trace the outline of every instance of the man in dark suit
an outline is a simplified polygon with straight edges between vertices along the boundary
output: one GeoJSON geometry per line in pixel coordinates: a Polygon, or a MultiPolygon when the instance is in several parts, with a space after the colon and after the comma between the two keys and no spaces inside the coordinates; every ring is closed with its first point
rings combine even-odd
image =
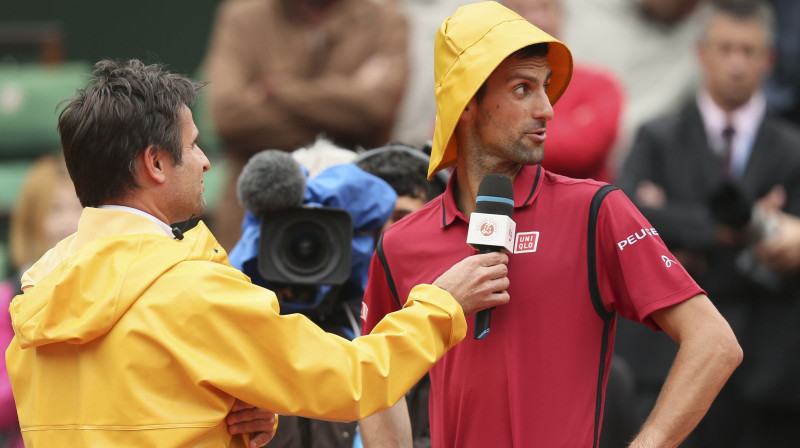
{"type": "MultiPolygon", "coordinates": [[[[741,369],[734,375],[691,442],[701,446],[792,446],[792,427],[800,418],[800,331],[796,330],[800,319],[800,224],[800,131],[768,113],[761,86],[773,63],[773,12],[761,1],[714,1],[705,32],[698,46],[698,55],[704,74],[704,84],[697,97],[676,116],[655,120],[641,127],[620,176],[618,185],[631,197],[676,256],[703,287],[732,326],[744,349],[745,359],[741,369]]],[[[643,386],[659,387],[675,350],[665,344],[654,354],[645,334],[627,338],[620,334],[617,351],[631,361],[643,386]]],[[[621,326],[620,331],[631,333],[636,330],[621,326]]]]}

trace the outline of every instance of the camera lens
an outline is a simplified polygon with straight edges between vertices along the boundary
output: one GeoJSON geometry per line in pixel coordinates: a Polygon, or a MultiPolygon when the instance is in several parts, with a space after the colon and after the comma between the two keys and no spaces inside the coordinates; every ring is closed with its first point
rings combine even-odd
{"type": "Polygon", "coordinates": [[[299,231],[291,236],[289,243],[289,250],[287,254],[293,264],[301,270],[313,267],[319,265],[324,257],[323,244],[318,233],[309,229],[305,229],[299,231]]]}
{"type": "Polygon", "coordinates": [[[258,268],[263,279],[270,282],[292,285],[342,284],[350,275],[352,228],[352,219],[346,210],[328,207],[296,207],[263,216],[259,247],[258,268]]]}
{"type": "Polygon", "coordinates": [[[326,235],[325,229],[314,223],[306,221],[297,224],[287,231],[288,238],[285,239],[283,253],[287,262],[287,268],[298,274],[307,274],[314,273],[327,266],[327,259],[331,257],[331,252],[329,246],[329,242],[330,238],[326,235]]]}

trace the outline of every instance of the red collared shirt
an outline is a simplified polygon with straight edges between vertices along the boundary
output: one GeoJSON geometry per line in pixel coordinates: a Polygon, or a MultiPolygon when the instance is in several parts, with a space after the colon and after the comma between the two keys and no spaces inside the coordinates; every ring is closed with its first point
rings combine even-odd
{"type": "MultiPolygon", "coordinates": [[[[484,341],[471,338],[473,319],[468,317],[468,338],[449,352],[431,371],[430,413],[432,446],[461,448],[495,446],[591,447],[600,423],[605,384],[613,350],[615,318],[606,323],[594,309],[589,294],[587,258],[587,230],[590,200],[602,183],[558,176],[534,165],[522,169],[514,182],[517,253],[510,255],[509,270],[511,303],[493,310],[490,333],[484,341]]],[[[597,222],[597,248],[598,282],[605,307],[625,317],[656,327],[649,316],[652,312],[680,302],[703,292],[667,249],[650,224],[621,191],[611,192],[604,200],[597,222]]],[[[382,257],[374,255],[362,311],[363,331],[366,335],[384,315],[400,308],[413,285],[432,282],[446,269],[474,252],[466,243],[468,220],[455,206],[452,180],[444,194],[389,228],[383,236],[382,257]]]]}

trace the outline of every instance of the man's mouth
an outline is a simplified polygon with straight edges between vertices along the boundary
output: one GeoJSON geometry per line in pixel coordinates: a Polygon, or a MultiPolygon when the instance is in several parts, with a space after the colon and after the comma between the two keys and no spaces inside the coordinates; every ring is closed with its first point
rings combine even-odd
{"type": "Polygon", "coordinates": [[[541,143],[545,141],[546,137],[546,130],[547,129],[543,128],[541,129],[529,132],[526,132],[526,135],[532,140],[538,143],[541,143]]]}

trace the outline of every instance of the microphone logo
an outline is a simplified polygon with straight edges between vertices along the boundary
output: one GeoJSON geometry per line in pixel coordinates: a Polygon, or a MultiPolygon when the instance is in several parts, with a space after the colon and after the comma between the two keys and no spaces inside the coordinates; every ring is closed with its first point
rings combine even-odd
{"type": "Polygon", "coordinates": [[[488,218],[484,218],[484,221],[480,222],[478,228],[480,237],[485,240],[490,240],[494,234],[497,228],[497,224],[493,220],[488,218]]]}

